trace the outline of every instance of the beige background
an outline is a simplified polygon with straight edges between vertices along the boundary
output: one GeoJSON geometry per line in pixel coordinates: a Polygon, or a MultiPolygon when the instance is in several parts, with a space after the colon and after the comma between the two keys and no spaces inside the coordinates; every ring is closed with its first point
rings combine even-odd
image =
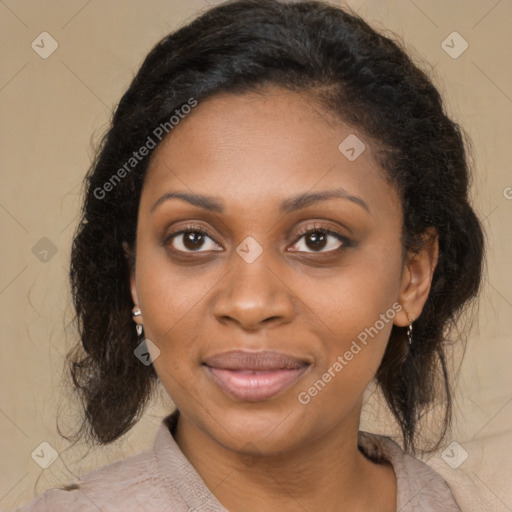
{"type": "MultiPolygon", "coordinates": [[[[81,181],[92,157],[92,146],[107,127],[108,117],[150,48],[164,35],[208,7],[206,0],[89,0],[0,0],[0,41],[2,53],[0,72],[0,222],[2,233],[0,283],[1,386],[0,391],[0,506],[4,511],[29,500],[35,493],[71,480],[72,476],[148,447],[162,416],[170,406],[168,399],[155,402],[135,429],[118,444],[88,452],[84,446],[72,447],[56,433],[55,419],[58,408],[71,425],[74,415],[62,377],[63,356],[74,340],[67,280],[69,247],[79,205],[81,181]],[[30,47],[33,40],[46,30],[60,45],[50,57],[44,60],[30,47]],[[45,471],[35,463],[30,454],[44,441],[59,453],[59,458],[45,471]],[[45,236],[58,251],[45,262],[33,247],[52,248],[45,236]]],[[[393,30],[403,39],[416,60],[431,70],[453,117],[463,125],[473,140],[476,175],[472,194],[488,235],[488,268],[478,315],[461,370],[456,399],[456,424],[443,449],[455,440],[468,454],[467,460],[454,470],[442,458],[441,451],[424,459],[446,477],[465,510],[506,511],[512,510],[512,379],[510,370],[512,313],[511,224],[512,209],[511,136],[512,101],[511,39],[512,5],[511,0],[394,0],[351,0],[347,4],[379,30],[393,30]],[[470,44],[462,55],[454,60],[443,49],[440,43],[455,30],[470,44]]],[[[381,411],[375,402],[364,414],[363,429],[387,431],[374,417],[381,411]]]]}

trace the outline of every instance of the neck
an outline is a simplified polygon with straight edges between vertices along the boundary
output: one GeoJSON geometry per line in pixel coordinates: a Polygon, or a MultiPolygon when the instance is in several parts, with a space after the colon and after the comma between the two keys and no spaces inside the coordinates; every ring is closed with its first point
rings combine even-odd
{"type": "Polygon", "coordinates": [[[355,512],[371,510],[394,510],[394,506],[383,507],[384,502],[395,505],[395,494],[389,495],[389,480],[395,476],[391,467],[370,462],[357,448],[359,414],[317,439],[311,439],[303,446],[278,454],[242,454],[224,447],[181,415],[176,429],[175,438],[180,448],[218,500],[231,512],[254,512],[263,510],[283,512],[301,510],[332,512],[342,509],[355,512]],[[383,503],[383,491],[388,494],[383,503]]]}

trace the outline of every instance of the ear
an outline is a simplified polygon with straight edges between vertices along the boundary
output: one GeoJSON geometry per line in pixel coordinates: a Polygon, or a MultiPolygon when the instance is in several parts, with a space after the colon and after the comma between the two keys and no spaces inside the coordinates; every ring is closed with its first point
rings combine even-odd
{"type": "Polygon", "coordinates": [[[130,288],[133,302],[136,307],[139,304],[136,284],[135,273],[132,271],[130,274],[130,288]]]}
{"type": "Polygon", "coordinates": [[[419,252],[408,252],[402,275],[400,290],[400,295],[398,301],[403,308],[395,317],[394,324],[400,326],[407,326],[419,317],[430,292],[433,274],[437,264],[439,251],[437,230],[433,227],[428,227],[422,237],[423,241],[423,245],[419,252]]]}

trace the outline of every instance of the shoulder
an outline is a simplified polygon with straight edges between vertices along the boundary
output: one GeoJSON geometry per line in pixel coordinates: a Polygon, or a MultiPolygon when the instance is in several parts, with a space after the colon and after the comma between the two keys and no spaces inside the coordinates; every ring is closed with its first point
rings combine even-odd
{"type": "Polygon", "coordinates": [[[102,510],[102,512],[141,511],[146,510],[147,505],[164,499],[160,494],[156,479],[157,468],[153,450],[147,450],[120,460],[115,461],[97,469],[84,474],[74,483],[64,488],[56,488],[47,490],[27,504],[12,512],[54,512],[67,511],[85,512],[102,510]]]}
{"type": "Polygon", "coordinates": [[[147,512],[151,511],[166,512],[188,512],[205,506],[204,510],[225,512],[224,508],[211,494],[199,476],[173,439],[173,425],[176,420],[176,413],[165,417],[156,433],[152,448],[109,464],[84,474],[72,485],[67,488],[49,489],[27,504],[12,512],[127,512],[147,512]]]}
{"type": "Polygon", "coordinates": [[[389,437],[360,431],[358,445],[365,455],[376,462],[383,461],[389,461],[393,467],[397,482],[397,510],[404,512],[413,512],[417,511],[430,512],[462,512],[456,502],[446,481],[428,465],[404,452],[400,446],[389,437]]]}

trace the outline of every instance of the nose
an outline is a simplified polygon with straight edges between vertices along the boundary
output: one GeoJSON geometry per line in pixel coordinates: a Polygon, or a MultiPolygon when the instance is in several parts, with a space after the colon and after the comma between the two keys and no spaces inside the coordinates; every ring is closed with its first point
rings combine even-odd
{"type": "Polygon", "coordinates": [[[213,312],[219,322],[225,324],[234,323],[244,330],[252,331],[267,327],[273,327],[291,322],[296,314],[296,303],[289,285],[284,281],[284,277],[275,269],[275,265],[271,268],[264,252],[254,261],[249,264],[237,255],[231,269],[219,284],[219,288],[214,297],[213,312]]]}

